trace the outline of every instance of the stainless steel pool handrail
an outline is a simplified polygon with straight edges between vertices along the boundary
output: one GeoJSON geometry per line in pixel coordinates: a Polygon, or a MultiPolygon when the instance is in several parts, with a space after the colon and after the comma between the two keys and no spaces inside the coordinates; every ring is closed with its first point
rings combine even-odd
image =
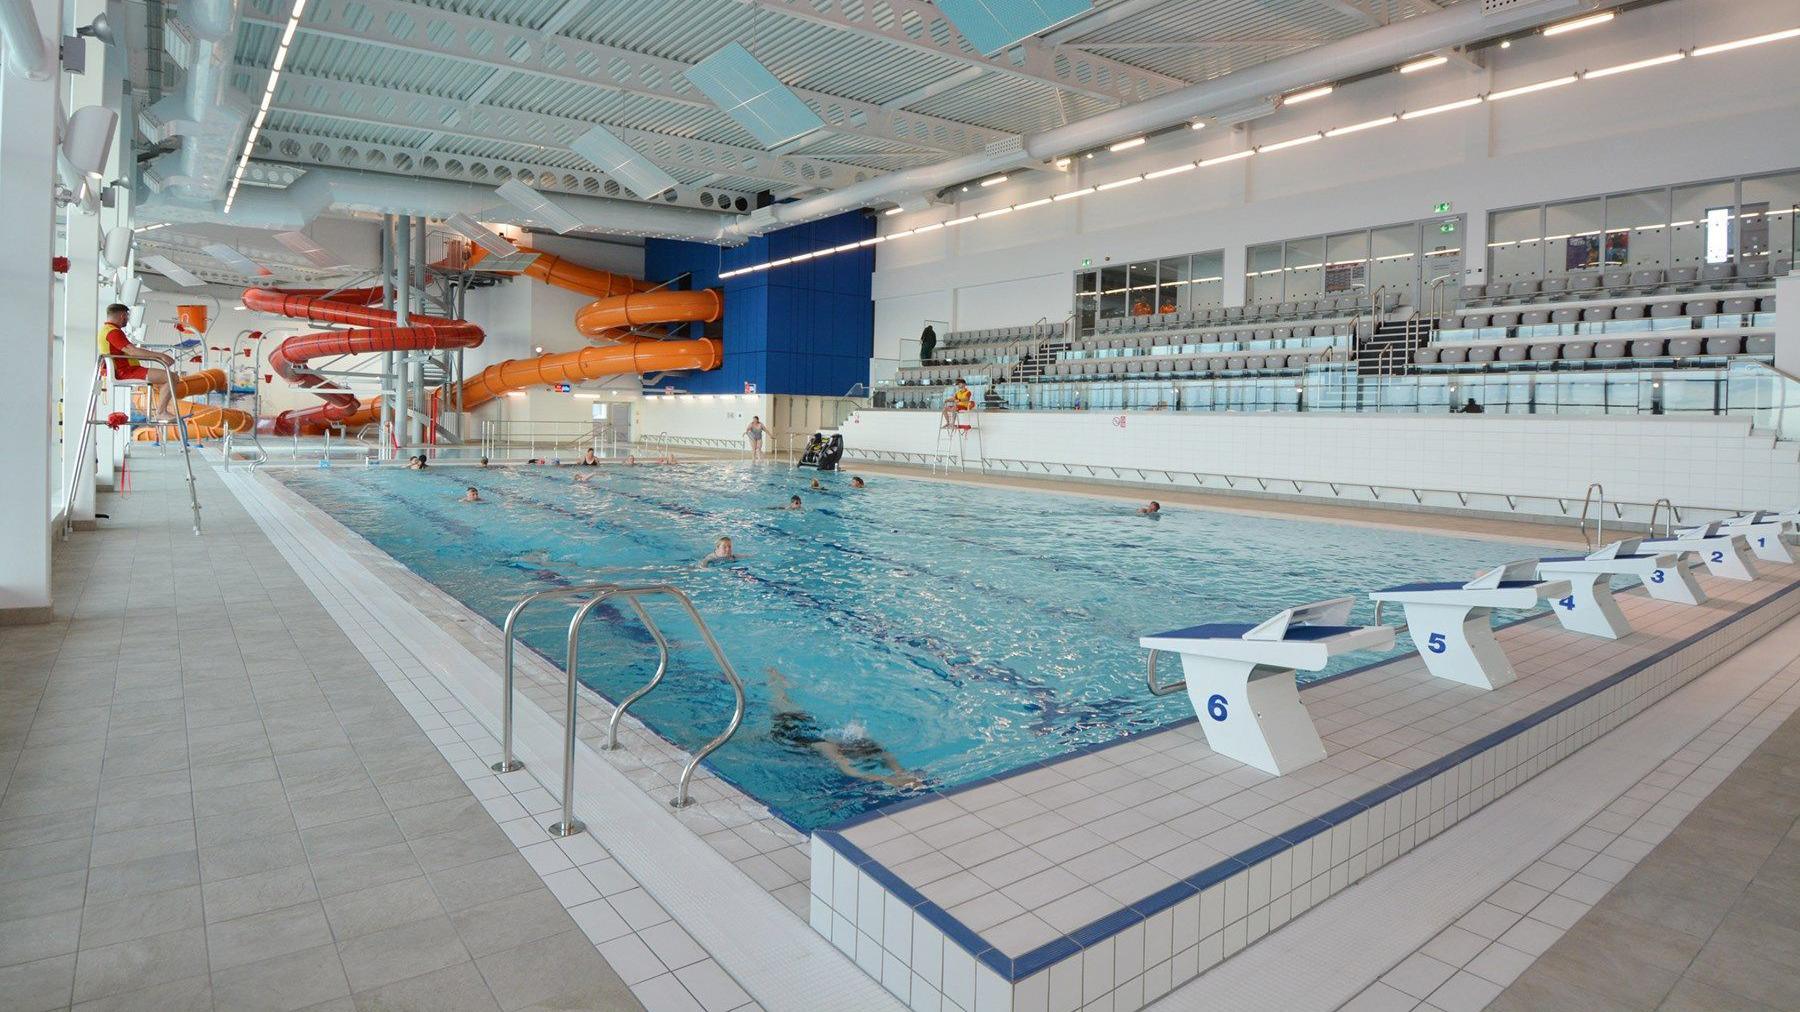
{"type": "Polygon", "coordinates": [[[664,660],[649,683],[620,703],[613,716],[613,725],[630,705],[654,688],[666,670],[666,641],[637,599],[652,596],[667,596],[680,604],[696,627],[734,693],[735,701],[731,719],[724,731],[697,751],[683,769],[679,782],[677,796],[669,803],[678,809],[690,804],[689,790],[691,779],[700,762],[723,745],[740,726],[745,710],[745,696],[742,682],[708,626],[686,593],[668,583],[635,586],[610,586],[583,604],[571,620],[567,641],[567,714],[565,740],[563,799],[563,820],[547,828],[554,836],[569,836],[585,828],[573,815],[574,781],[575,721],[577,697],[578,637],[581,624],[595,607],[613,596],[625,597],[632,602],[635,611],[664,651],[664,660]]]}
{"type": "Polygon", "coordinates": [[[1170,695],[1182,690],[1186,687],[1185,679],[1180,679],[1170,683],[1159,684],[1157,680],[1157,656],[1161,651],[1156,648],[1151,648],[1148,661],[1147,678],[1148,687],[1152,694],[1157,696],[1170,695]]]}
{"type": "Polygon", "coordinates": [[[1654,535],[1657,516],[1662,507],[1667,506],[1670,518],[1665,522],[1665,529],[1664,536],[1673,538],[1676,524],[1680,522],[1679,510],[1667,496],[1654,501],[1646,527],[1650,533],[1654,535]]]}
{"type": "Polygon", "coordinates": [[[1596,542],[1587,539],[1586,527],[1589,511],[1595,492],[1599,492],[1599,510],[1596,516],[1596,537],[1600,542],[1604,543],[1604,513],[1606,502],[1603,484],[1594,481],[1588,487],[1584,496],[1582,509],[1579,522],[1579,530],[1591,550],[1596,542]]]}
{"type": "Polygon", "coordinates": [[[503,624],[503,639],[502,760],[492,764],[490,768],[499,773],[513,772],[524,768],[524,763],[515,757],[513,750],[513,733],[514,727],[513,704],[515,680],[515,628],[521,614],[531,603],[548,598],[574,596],[586,593],[597,593],[615,585],[600,583],[591,583],[551,589],[535,593],[518,601],[509,612],[503,624]]]}

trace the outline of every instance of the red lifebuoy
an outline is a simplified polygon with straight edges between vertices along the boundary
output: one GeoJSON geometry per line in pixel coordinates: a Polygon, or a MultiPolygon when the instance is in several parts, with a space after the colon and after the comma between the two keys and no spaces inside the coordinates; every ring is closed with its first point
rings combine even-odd
{"type": "Polygon", "coordinates": [[[109,428],[115,430],[128,423],[129,419],[128,415],[124,412],[114,411],[108,415],[106,422],[109,428]]]}

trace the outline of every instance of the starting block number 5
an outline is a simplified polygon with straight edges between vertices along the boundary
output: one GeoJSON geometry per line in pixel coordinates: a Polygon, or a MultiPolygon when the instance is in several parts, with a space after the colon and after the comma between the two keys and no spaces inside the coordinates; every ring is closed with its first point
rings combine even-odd
{"type": "Polygon", "coordinates": [[[1428,635],[1427,642],[1427,648],[1433,653],[1443,654],[1447,648],[1447,642],[1444,634],[1435,632],[1428,635]]]}

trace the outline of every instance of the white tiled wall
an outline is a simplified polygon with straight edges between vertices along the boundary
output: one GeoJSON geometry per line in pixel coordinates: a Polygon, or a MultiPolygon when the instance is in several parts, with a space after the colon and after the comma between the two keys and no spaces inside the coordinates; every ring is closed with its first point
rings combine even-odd
{"type": "MultiPolygon", "coordinates": [[[[1131,413],[1058,411],[1050,412],[983,412],[964,452],[971,468],[981,458],[1071,465],[1075,476],[1195,488],[1194,478],[1164,471],[1233,475],[1239,492],[1258,492],[1254,478],[1270,479],[1269,492],[1293,494],[1289,480],[1301,481],[1306,495],[1331,496],[1327,483],[1338,483],[1340,496],[1368,499],[1367,483],[1388,487],[1383,498],[1412,500],[1396,490],[1410,487],[1455,492],[1569,497],[1578,504],[1590,482],[1601,482],[1610,501],[1648,503],[1666,496],[1682,507],[1773,508],[1800,502],[1800,449],[1752,431],[1748,419],[1732,418],[1369,415],[1326,413],[1131,413]]],[[[843,427],[849,458],[868,451],[943,453],[935,411],[862,411],[843,427]]],[[[1556,513],[1555,504],[1519,502],[1520,508],[1556,513]]],[[[1506,509],[1503,502],[1493,499],[1469,504],[1482,509],[1506,509]]],[[[1458,505],[1454,496],[1427,497],[1427,504],[1458,505]]],[[[1225,482],[1214,478],[1205,487],[1225,492],[1225,482]]]]}
{"type": "Polygon", "coordinates": [[[1788,594],[1654,663],[1629,678],[1354,817],[1016,983],[1004,980],[817,837],[813,839],[810,924],[914,1010],[943,1012],[1125,1012],[1142,1007],[1432,837],[1637,714],[1799,612],[1800,594],[1788,594]]]}

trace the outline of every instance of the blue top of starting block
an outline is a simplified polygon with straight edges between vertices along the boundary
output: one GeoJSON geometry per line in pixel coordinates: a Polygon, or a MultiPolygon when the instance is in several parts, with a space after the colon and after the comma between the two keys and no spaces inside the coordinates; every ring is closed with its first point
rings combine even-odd
{"type": "MultiPolygon", "coordinates": [[[[1154,635],[1147,638],[1166,639],[1241,639],[1243,635],[1257,626],[1246,623],[1214,623],[1204,624],[1154,635]]],[[[1314,641],[1360,630],[1358,626],[1297,625],[1288,627],[1284,641],[1314,641]]]]}
{"type": "MultiPolygon", "coordinates": [[[[1393,593],[1439,591],[1467,589],[1464,582],[1445,581],[1447,582],[1416,582],[1383,589],[1374,593],[1393,593]]],[[[1544,582],[1536,580],[1511,580],[1500,582],[1497,588],[1477,588],[1480,589],[1515,589],[1535,587],[1544,582]]]]}

